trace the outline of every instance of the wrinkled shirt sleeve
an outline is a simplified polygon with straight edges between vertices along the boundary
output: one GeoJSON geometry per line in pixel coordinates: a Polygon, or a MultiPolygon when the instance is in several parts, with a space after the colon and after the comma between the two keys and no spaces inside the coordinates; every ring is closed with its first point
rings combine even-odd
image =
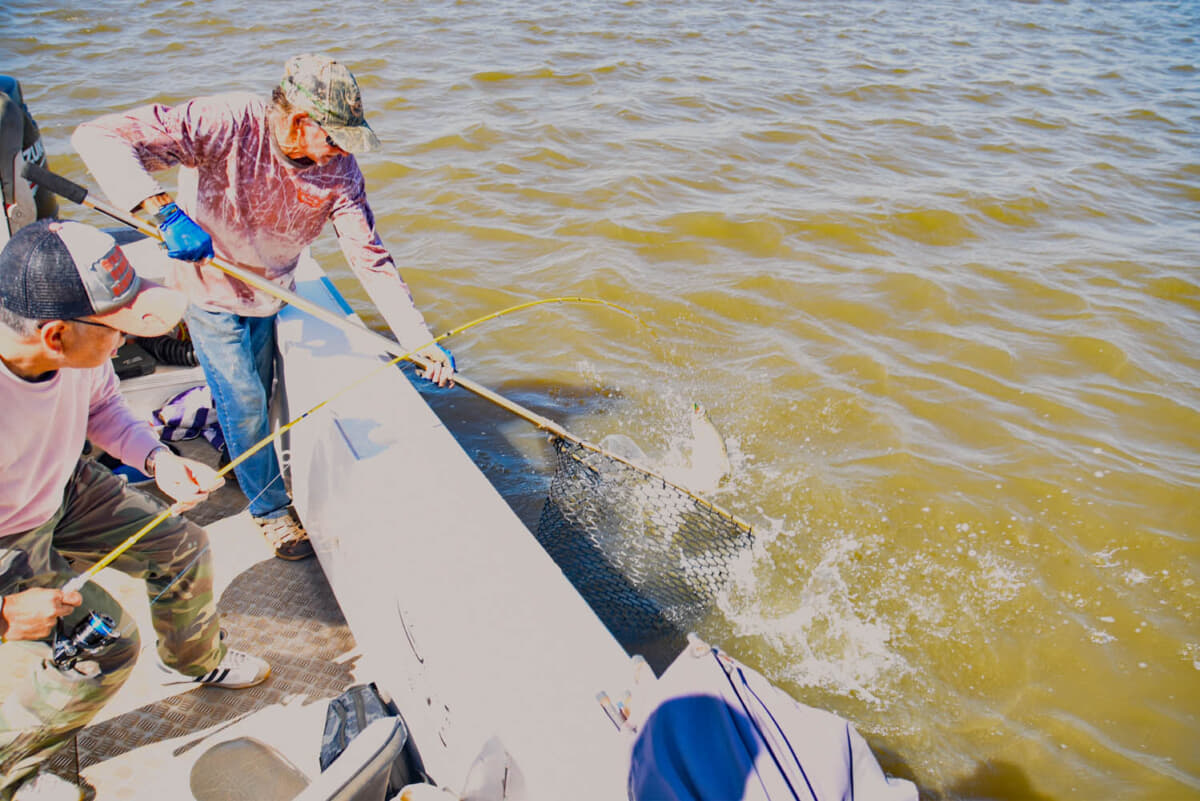
{"type": "Polygon", "coordinates": [[[207,138],[203,131],[222,121],[212,119],[212,105],[206,108],[207,114],[202,126],[196,109],[199,101],[193,100],[174,108],[159,104],[145,106],[121,113],[106,115],[78,126],[72,137],[72,144],[113,204],[123,209],[134,210],[144,199],[166,191],[150,174],[176,166],[196,167],[207,138]]]}
{"type": "Polygon", "coordinates": [[[352,270],[404,348],[415,349],[428,343],[434,338],[416,306],[411,292],[399,273],[392,258],[382,243],[375,228],[374,215],[366,199],[364,179],[356,168],[357,178],[351,189],[333,206],[331,217],[341,248],[352,270]]]}
{"type": "Polygon", "coordinates": [[[94,372],[87,427],[87,437],[106,452],[115,456],[124,463],[143,471],[147,455],[160,443],[149,423],[138,419],[120,392],[118,378],[109,363],[94,372]]]}

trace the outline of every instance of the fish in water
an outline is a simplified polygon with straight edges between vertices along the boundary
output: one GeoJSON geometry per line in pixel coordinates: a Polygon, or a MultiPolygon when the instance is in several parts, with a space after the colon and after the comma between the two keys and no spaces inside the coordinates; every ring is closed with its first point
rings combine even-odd
{"type": "Polygon", "coordinates": [[[681,464],[664,472],[664,478],[697,493],[710,493],[715,491],[723,479],[730,474],[732,467],[724,439],[713,423],[705,407],[699,403],[693,403],[689,419],[691,431],[690,456],[681,464]]]}
{"type": "Polygon", "coordinates": [[[603,448],[660,475],[675,484],[699,494],[715,492],[722,480],[731,473],[732,467],[724,439],[712,421],[705,407],[699,403],[693,403],[689,414],[690,440],[679,446],[673,446],[668,456],[657,463],[648,457],[632,438],[622,434],[607,435],[600,443],[603,448]]]}

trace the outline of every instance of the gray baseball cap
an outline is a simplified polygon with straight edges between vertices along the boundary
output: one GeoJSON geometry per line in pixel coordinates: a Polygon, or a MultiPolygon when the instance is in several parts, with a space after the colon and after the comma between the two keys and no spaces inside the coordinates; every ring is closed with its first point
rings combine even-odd
{"type": "Polygon", "coordinates": [[[362,153],[378,149],[382,144],[365,120],[360,90],[354,77],[347,67],[330,57],[317,54],[305,54],[291,57],[285,66],[285,73],[280,85],[292,106],[306,112],[332,139],[342,149],[351,153],[362,153]]]}
{"type": "Polygon", "coordinates": [[[97,322],[135,336],[152,337],[167,333],[179,322],[188,304],[186,295],[140,278],[112,236],[89,225],[73,221],[41,220],[25,226],[14,235],[0,252],[0,305],[22,317],[33,320],[59,320],[80,319],[97,322]]]}

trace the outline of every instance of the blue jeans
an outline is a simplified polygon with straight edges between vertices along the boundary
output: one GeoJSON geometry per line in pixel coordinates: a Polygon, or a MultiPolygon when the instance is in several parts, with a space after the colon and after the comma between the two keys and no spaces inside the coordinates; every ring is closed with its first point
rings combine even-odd
{"type": "MultiPolygon", "coordinates": [[[[226,312],[214,312],[190,306],[185,317],[197,357],[206,375],[230,458],[236,459],[271,432],[268,412],[274,375],[275,335],[275,316],[249,317],[226,312]]],[[[250,501],[249,510],[254,517],[272,518],[284,515],[291,500],[285,488],[274,446],[267,446],[233,468],[240,487],[250,501]]]]}

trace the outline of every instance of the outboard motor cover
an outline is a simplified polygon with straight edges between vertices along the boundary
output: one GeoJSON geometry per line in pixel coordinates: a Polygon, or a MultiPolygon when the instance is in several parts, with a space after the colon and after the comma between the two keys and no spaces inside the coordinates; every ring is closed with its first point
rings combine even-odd
{"type": "Polygon", "coordinates": [[[24,102],[19,82],[13,77],[0,74],[0,189],[3,202],[5,229],[0,235],[5,240],[17,230],[35,219],[58,216],[57,199],[54,194],[39,186],[31,186],[20,174],[20,162],[27,161],[45,167],[47,159],[38,127],[24,102]]]}

